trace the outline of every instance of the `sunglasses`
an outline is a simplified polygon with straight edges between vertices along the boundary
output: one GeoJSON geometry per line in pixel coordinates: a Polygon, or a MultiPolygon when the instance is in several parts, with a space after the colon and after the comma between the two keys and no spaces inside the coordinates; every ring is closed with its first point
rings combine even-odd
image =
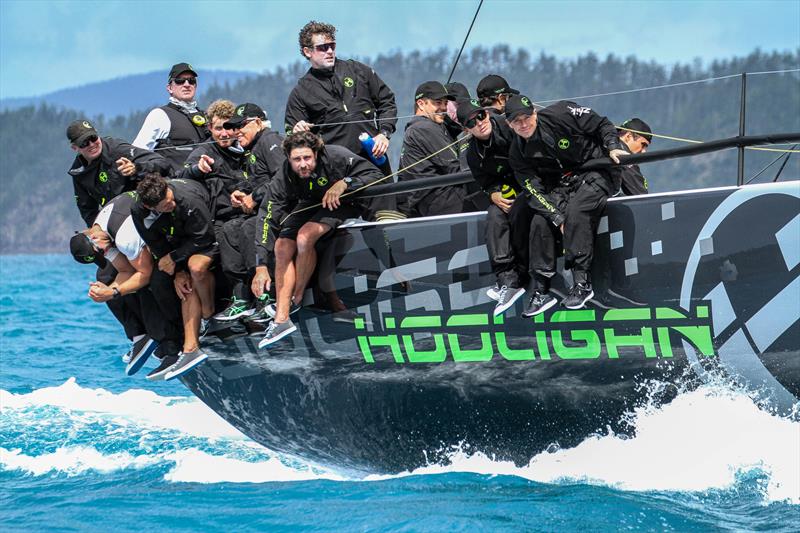
{"type": "Polygon", "coordinates": [[[98,140],[98,136],[96,135],[91,135],[91,136],[84,140],[79,146],[79,148],[85,148],[94,143],[98,140]]]}
{"type": "Polygon", "coordinates": [[[464,122],[464,127],[470,129],[476,126],[477,123],[486,119],[487,115],[486,111],[480,111],[473,116],[469,119],[464,122]]]}
{"type": "Polygon", "coordinates": [[[186,83],[193,86],[197,84],[197,79],[193,77],[189,77],[191,78],[175,78],[171,81],[176,85],[183,85],[186,83]]]}
{"type": "Polygon", "coordinates": [[[312,47],[319,52],[327,52],[328,50],[335,51],[336,47],[336,43],[335,42],[331,42],[327,43],[319,44],[312,47]]]}

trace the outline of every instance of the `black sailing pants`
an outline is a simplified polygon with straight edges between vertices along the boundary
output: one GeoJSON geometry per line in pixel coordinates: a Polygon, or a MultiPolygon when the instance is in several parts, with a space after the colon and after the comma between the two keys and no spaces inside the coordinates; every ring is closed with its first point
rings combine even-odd
{"type": "Polygon", "coordinates": [[[564,234],[565,260],[565,267],[572,270],[573,278],[576,283],[592,282],[590,276],[593,258],[595,236],[600,218],[605,208],[609,195],[606,185],[610,186],[607,179],[604,175],[594,172],[590,172],[583,176],[583,182],[571,196],[567,207],[564,234]]]}
{"type": "Polygon", "coordinates": [[[514,249],[512,245],[512,236],[513,230],[512,223],[515,211],[519,211],[518,204],[524,204],[523,200],[513,203],[511,210],[507,213],[492,203],[487,207],[487,219],[485,231],[485,239],[492,269],[497,279],[498,284],[516,288],[520,284],[519,270],[514,249]]]}

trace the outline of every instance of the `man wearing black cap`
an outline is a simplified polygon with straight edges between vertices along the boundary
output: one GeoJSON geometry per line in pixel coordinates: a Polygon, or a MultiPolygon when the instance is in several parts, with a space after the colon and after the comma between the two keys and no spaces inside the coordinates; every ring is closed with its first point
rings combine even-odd
{"type": "MultiPolygon", "coordinates": [[[[400,167],[406,169],[398,178],[402,181],[455,173],[460,169],[457,144],[449,135],[443,123],[448,100],[454,99],[440,82],[430,80],[420,85],[415,92],[415,116],[407,123],[401,152],[400,167]]],[[[408,216],[430,216],[459,213],[463,211],[465,189],[460,184],[412,192],[402,203],[398,202],[398,209],[408,216]]]]}
{"type": "MultiPolygon", "coordinates": [[[[652,136],[650,126],[638,118],[633,118],[623,123],[618,129],[620,138],[624,149],[631,154],[645,153],[652,141],[652,136]]],[[[638,165],[624,165],[626,166],[615,167],[611,170],[621,174],[621,193],[626,196],[648,194],[648,184],[638,165]]]]}
{"type": "Polygon", "coordinates": [[[510,95],[518,95],[519,91],[510,87],[508,83],[503,77],[494,74],[490,74],[481,79],[477,87],[476,93],[480,101],[481,106],[492,108],[493,112],[503,113],[505,109],[505,104],[510,95]]]}
{"type": "Polygon", "coordinates": [[[608,198],[618,190],[613,173],[606,171],[575,172],[579,167],[590,159],[608,156],[616,163],[627,153],[623,150],[615,127],[608,119],[599,115],[589,108],[572,102],[562,101],[536,112],[529,97],[514,94],[507,100],[505,114],[509,124],[518,136],[511,148],[510,159],[517,179],[529,195],[528,204],[535,214],[531,227],[530,262],[538,286],[526,313],[537,314],[554,305],[556,300],[549,294],[549,280],[555,273],[555,255],[560,228],[563,232],[567,268],[572,270],[574,284],[562,304],[569,309],[580,309],[593,295],[590,274],[593,257],[594,237],[599,219],[608,198]],[[563,199],[565,187],[573,191],[565,208],[563,199]]]}
{"type": "MultiPolygon", "coordinates": [[[[97,281],[90,284],[88,296],[96,302],[105,302],[124,328],[127,336],[133,342],[126,374],[131,376],[138,371],[153,351],[163,362],[159,368],[163,370],[176,362],[181,334],[177,300],[173,293],[167,300],[156,301],[149,287],[154,277],[158,278],[158,272],[153,273],[153,260],[149,250],[135,228],[130,213],[136,198],[135,192],[126,192],[110,200],[97,216],[90,228],[75,234],[70,241],[70,252],[79,263],[94,263],[98,265],[97,281]]],[[[163,379],[163,373],[157,370],[148,375],[148,379],[163,379]]]]}
{"type": "Polygon", "coordinates": [[[109,137],[101,138],[92,124],[87,120],[75,120],[67,127],[66,134],[72,149],[77,155],[68,173],[72,177],[76,202],[82,218],[87,226],[91,226],[100,209],[111,199],[126,191],[134,190],[141,177],[149,172],[169,173],[169,163],[158,154],[138,148],[122,140],[109,137]]]}
{"type": "Polygon", "coordinates": [[[487,293],[498,302],[494,311],[495,316],[502,314],[516,302],[526,291],[521,287],[520,271],[525,272],[518,263],[512,247],[511,236],[516,227],[514,220],[524,201],[516,202],[515,180],[508,158],[508,152],[515,135],[503,117],[489,113],[488,109],[481,106],[477,100],[463,100],[458,103],[457,117],[466,132],[471,135],[466,153],[469,167],[475,180],[490,201],[487,210],[485,238],[492,268],[498,284],[487,293]]]}
{"type": "Polygon", "coordinates": [[[206,125],[207,121],[203,110],[197,107],[196,97],[197,73],[189,63],[178,63],[170,69],[166,89],[170,96],[169,103],[150,111],[132,144],[136,146],[159,152],[169,160],[174,172],[180,171],[185,161],[197,143],[203,142],[210,137],[206,125]]]}

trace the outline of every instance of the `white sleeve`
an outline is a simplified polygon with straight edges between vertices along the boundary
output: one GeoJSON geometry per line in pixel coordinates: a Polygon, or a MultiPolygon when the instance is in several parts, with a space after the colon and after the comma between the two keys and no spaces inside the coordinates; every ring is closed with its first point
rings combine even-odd
{"type": "Polygon", "coordinates": [[[115,240],[115,246],[128,260],[133,261],[138,257],[145,245],[145,243],[138,233],[134,225],[131,217],[129,215],[123,223],[117,232],[115,240]]]}
{"type": "Polygon", "coordinates": [[[170,132],[171,122],[168,116],[162,108],[157,108],[150,111],[132,144],[137,147],[153,151],[158,141],[167,137],[170,132]]]}

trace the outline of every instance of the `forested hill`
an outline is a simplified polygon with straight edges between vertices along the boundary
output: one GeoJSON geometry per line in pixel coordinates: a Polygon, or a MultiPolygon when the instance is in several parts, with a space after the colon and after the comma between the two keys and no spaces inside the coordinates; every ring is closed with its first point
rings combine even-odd
{"type": "MultiPolygon", "coordinates": [[[[766,53],[758,50],[745,57],[720,60],[705,65],[698,62],[667,66],[630,57],[609,56],[601,59],[591,52],[576,59],[561,59],[543,54],[533,57],[527,51],[498,46],[491,49],[477,48],[461,58],[454,80],[463,82],[473,91],[481,76],[496,72],[537,102],[569,98],[591,107],[618,123],[636,115],[648,121],[655,132],[681,138],[707,140],[737,135],[739,122],[740,84],[739,77],[666,88],[604,96],[588,96],[739,74],[800,68],[800,51],[766,53]]],[[[0,111],[0,253],[65,251],[70,234],[82,225],[74,203],[70,178],[66,173],[74,157],[64,136],[67,123],[79,117],[78,112],[46,106],[0,111]]],[[[800,131],[800,76],[796,73],[749,75],[747,85],[747,134],[800,131]]],[[[424,80],[446,80],[455,52],[444,49],[430,52],[401,52],[369,58],[357,58],[371,65],[394,90],[401,115],[411,115],[413,89],[424,80]]],[[[735,183],[736,164],[735,150],[688,159],[649,164],[644,169],[653,191],[660,191],[735,183]]],[[[232,85],[208,87],[200,104],[205,105],[215,98],[228,98],[237,103],[252,101],[267,109],[275,129],[282,130],[284,106],[289,92],[308,65],[299,62],[266,74],[245,78],[232,85]]],[[[93,117],[102,134],[131,140],[138,131],[147,109],[129,115],[93,117]]],[[[753,175],[778,155],[770,152],[747,152],[747,176],[753,175]]],[[[403,119],[392,142],[392,163],[396,167],[405,123],[403,119]]],[[[794,156],[781,179],[800,177],[800,158],[794,156]]],[[[683,143],[656,139],[651,149],[674,147],[683,143]]]]}

